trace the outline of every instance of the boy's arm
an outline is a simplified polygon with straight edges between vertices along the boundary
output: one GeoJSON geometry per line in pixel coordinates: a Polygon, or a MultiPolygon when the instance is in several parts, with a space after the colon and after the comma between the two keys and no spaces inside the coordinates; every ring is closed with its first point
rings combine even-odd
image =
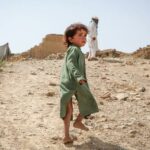
{"type": "Polygon", "coordinates": [[[76,80],[76,81],[80,83],[81,80],[87,81],[86,80],[83,75],[82,76],[78,68],[77,67],[77,56],[78,58],[77,54],[78,56],[76,49],[74,48],[75,49],[71,49],[68,55],[67,60],[67,67],[73,76],[76,80]]]}

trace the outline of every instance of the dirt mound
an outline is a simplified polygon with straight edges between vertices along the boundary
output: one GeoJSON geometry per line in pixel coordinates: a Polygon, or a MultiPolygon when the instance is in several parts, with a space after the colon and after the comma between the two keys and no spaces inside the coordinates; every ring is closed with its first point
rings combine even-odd
{"type": "Polygon", "coordinates": [[[24,52],[20,54],[13,54],[9,57],[8,57],[7,61],[9,61],[13,62],[26,60],[30,58],[31,58],[30,53],[29,51],[25,52],[24,52]]]}
{"type": "MultiPolygon", "coordinates": [[[[103,57],[101,58],[106,57],[121,57],[128,56],[128,54],[126,53],[121,52],[116,50],[117,49],[107,49],[105,50],[101,50],[96,52],[96,56],[99,57],[103,57]]],[[[88,55],[88,53],[86,53],[86,58],[88,55]]]]}
{"type": "Polygon", "coordinates": [[[150,45],[145,46],[147,47],[140,48],[136,51],[132,53],[132,56],[136,58],[139,58],[150,59],[150,45]]]}
{"type": "MultiPolygon", "coordinates": [[[[29,51],[27,52],[26,52],[19,54],[15,54],[11,56],[6,60],[12,62],[21,61],[28,60],[34,58],[36,58],[31,56],[29,51]]],[[[64,58],[65,53],[55,53],[57,54],[53,53],[49,55],[42,59],[50,60],[57,59],[59,60],[64,58]]]]}

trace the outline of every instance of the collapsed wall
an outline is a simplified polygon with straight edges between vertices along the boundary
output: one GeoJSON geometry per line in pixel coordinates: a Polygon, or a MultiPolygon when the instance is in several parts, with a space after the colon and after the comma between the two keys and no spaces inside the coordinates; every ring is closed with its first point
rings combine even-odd
{"type": "Polygon", "coordinates": [[[35,58],[41,59],[45,58],[50,55],[52,54],[63,53],[65,52],[66,48],[63,42],[63,35],[57,34],[49,34],[44,38],[43,38],[42,42],[37,46],[35,46],[29,50],[28,51],[30,57],[35,58]]]}

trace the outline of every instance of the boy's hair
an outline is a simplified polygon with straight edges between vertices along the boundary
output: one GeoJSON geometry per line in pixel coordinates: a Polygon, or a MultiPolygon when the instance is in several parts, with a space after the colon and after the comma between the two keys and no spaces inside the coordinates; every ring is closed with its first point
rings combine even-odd
{"type": "Polygon", "coordinates": [[[88,29],[86,25],[79,23],[75,23],[73,24],[72,24],[66,28],[65,32],[64,33],[64,44],[68,47],[72,44],[69,40],[69,37],[73,37],[76,33],[77,31],[82,29],[86,31],[88,34],[88,29]]]}

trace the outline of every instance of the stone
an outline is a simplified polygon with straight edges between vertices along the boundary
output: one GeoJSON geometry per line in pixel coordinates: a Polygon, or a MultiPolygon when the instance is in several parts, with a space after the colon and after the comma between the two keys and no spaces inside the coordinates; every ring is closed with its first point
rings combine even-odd
{"type": "Polygon", "coordinates": [[[129,94],[125,93],[118,93],[116,96],[117,99],[120,100],[127,100],[127,99],[129,96],[129,94]]]}

